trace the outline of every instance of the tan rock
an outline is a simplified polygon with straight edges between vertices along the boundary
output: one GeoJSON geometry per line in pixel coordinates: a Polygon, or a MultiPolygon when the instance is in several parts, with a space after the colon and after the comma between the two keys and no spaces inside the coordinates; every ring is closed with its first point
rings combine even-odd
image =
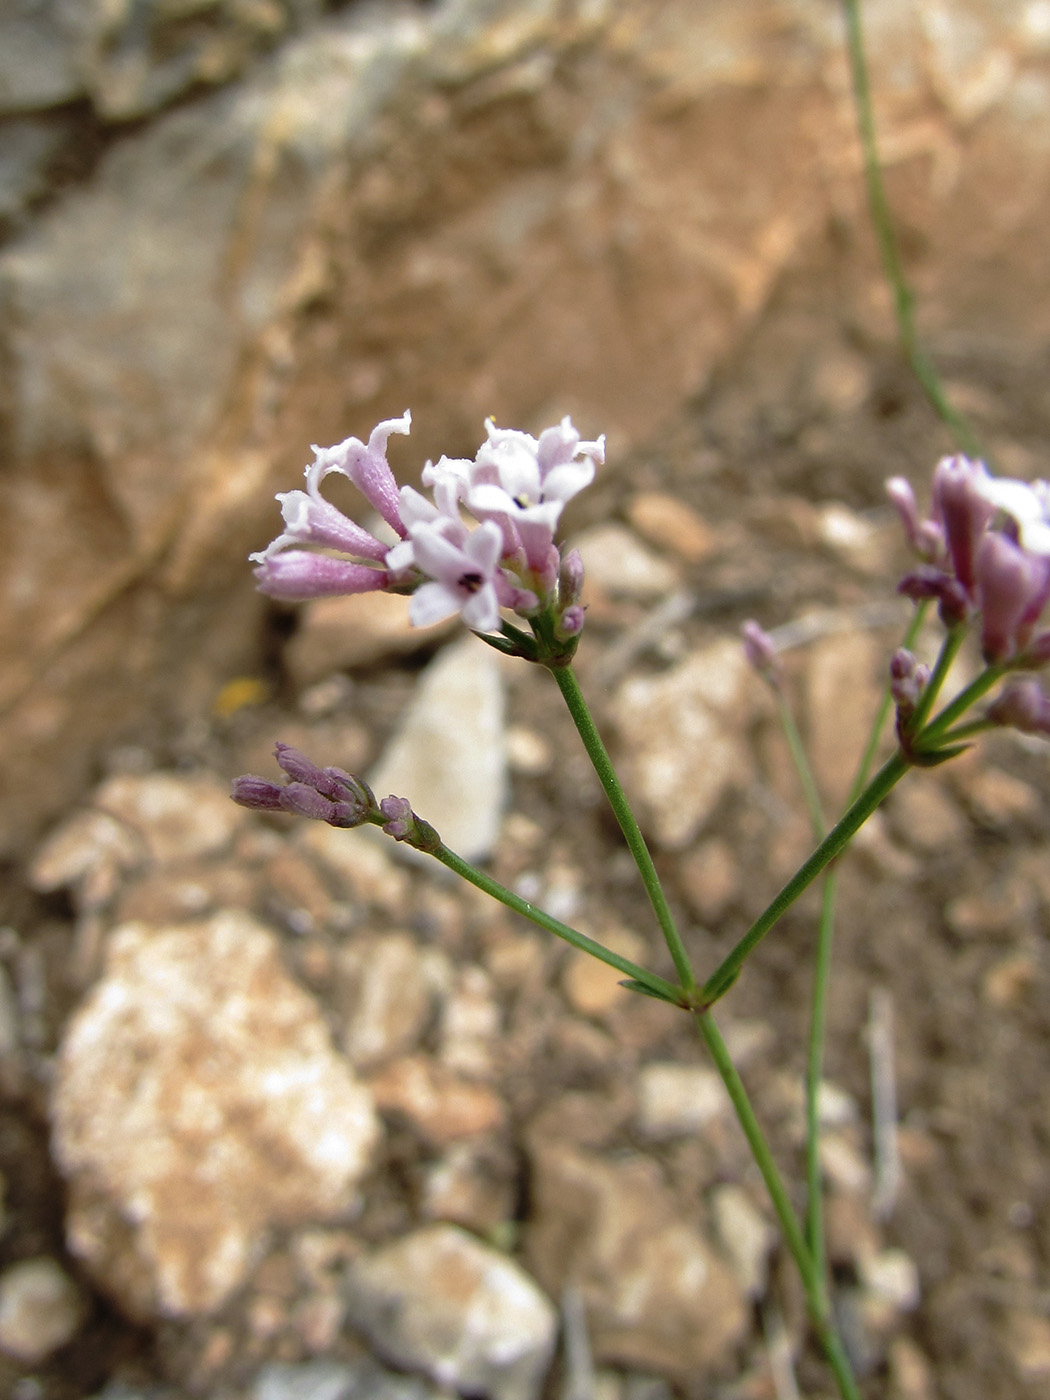
{"type": "Polygon", "coordinates": [[[692,508],[676,497],[659,492],[643,492],[631,498],[627,507],[628,518],[635,531],[650,545],[662,552],[668,552],[691,564],[698,563],[712,554],[718,546],[718,537],[715,530],[692,508]]]}
{"type": "Polygon", "coordinates": [[[614,1162],[533,1134],[530,1148],[535,1219],[526,1232],[526,1252],[542,1284],[556,1293],[570,1280],[580,1290],[586,1310],[589,1338],[597,1362],[683,1376],[702,1374],[731,1356],[747,1327],[747,1306],[732,1273],[670,1196],[653,1161],[637,1156],[614,1162]]]}
{"type": "Polygon", "coordinates": [[[380,1111],[401,1116],[429,1143],[440,1146],[502,1128],[505,1114],[502,1102],[495,1092],[486,1086],[468,1081],[426,1056],[418,1055],[393,1060],[368,1081],[380,1111]]]}
{"type": "Polygon", "coordinates": [[[431,628],[415,628],[409,623],[408,598],[395,594],[374,592],[348,597],[336,597],[314,600],[302,609],[300,624],[285,654],[289,671],[296,685],[304,688],[339,670],[371,665],[382,660],[407,655],[424,647],[430,647],[454,630],[455,619],[431,628]]]}
{"type": "Polygon", "coordinates": [[[623,683],[613,698],[613,714],[624,755],[623,772],[630,794],[638,799],[642,816],[655,841],[668,848],[681,850],[700,831],[722,797],[735,783],[746,783],[752,767],[743,738],[752,679],[740,644],[728,639],[708,645],[658,677],[638,676],[623,683]]]}
{"type": "Polygon", "coordinates": [[[316,1003],[287,977],[274,936],[244,914],[222,914],[200,924],[166,927],[126,924],[109,941],[106,972],[69,1023],[61,1046],[53,1104],[54,1154],[71,1188],[67,1232],[71,1248],[134,1316],[204,1313],[220,1305],[241,1282],[266,1228],[343,1215],[353,1202],[353,1187],[367,1167],[380,1131],[369,1095],[334,1049],[316,1003]]]}

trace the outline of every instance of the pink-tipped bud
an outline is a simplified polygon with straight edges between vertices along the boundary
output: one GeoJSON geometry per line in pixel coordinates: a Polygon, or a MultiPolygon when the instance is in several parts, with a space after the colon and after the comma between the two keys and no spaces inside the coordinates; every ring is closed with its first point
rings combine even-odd
{"type": "Polygon", "coordinates": [[[244,775],[234,779],[231,788],[231,797],[234,802],[244,807],[257,810],[281,810],[280,795],[283,789],[278,785],[255,775],[244,775]]]}
{"type": "Polygon", "coordinates": [[[906,717],[913,712],[930,677],[930,668],[923,663],[919,663],[913,653],[904,648],[898,648],[893,654],[890,664],[890,686],[891,694],[899,715],[906,717]]]}
{"type": "Polygon", "coordinates": [[[1004,534],[990,532],[983,538],[977,553],[975,565],[982,617],[981,647],[984,659],[990,664],[1011,658],[1024,646],[1034,618],[1045,600],[1046,567],[1043,559],[1029,554],[1004,534]]]}
{"type": "Polygon", "coordinates": [[[555,625],[555,634],[559,640],[567,641],[580,635],[584,627],[586,611],[583,606],[577,604],[566,608],[559,617],[555,625]]]}
{"type": "Polygon", "coordinates": [[[573,548],[562,558],[559,573],[559,601],[565,610],[581,601],[585,577],[582,557],[578,548],[573,548]]]}
{"type": "Polygon", "coordinates": [[[780,677],[780,662],[776,647],[771,636],[754,620],[748,620],[741,626],[741,635],[746,659],[753,669],[771,684],[778,684],[780,677]]]}
{"type": "Polygon", "coordinates": [[[885,487],[888,498],[897,511],[910,546],[924,560],[930,562],[939,561],[943,558],[945,546],[944,532],[934,520],[924,520],[920,518],[914,492],[909,482],[904,477],[894,477],[886,480],[885,487]]]}
{"type": "Polygon", "coordinates": [[[957,455],[942,459],[935,470],[933,482],[933,501],[935,513],[943,524],[948,550],[955,576],[967,594],[972,596],[976,581],[975,560],[978,544],[996,509],[979,493],[978,483],[988,478],[985,465],[957,455]]]}

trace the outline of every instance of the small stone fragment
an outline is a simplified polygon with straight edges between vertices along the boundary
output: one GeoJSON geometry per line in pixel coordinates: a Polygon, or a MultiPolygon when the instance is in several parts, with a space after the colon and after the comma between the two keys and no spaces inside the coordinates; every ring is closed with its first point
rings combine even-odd
{"type": "Polygon", "coordinates": [[[715,531],[699,514],[677,497],[658,492],[643,492],[633,497],[628,504],[627,513],[631,525],[645,541],[660,551],[668,551],[691,564],[698,563],[714,552],[719,541],[715,531]]]}
{"type": "Polygon", "coordinates": [[[552,1354],[557,1328],[557,1311],[532,1280],[516,1263],[453,1225],[437,1224],[423,1228],[354,1263],[349,1282],[350,1317],[391,1364],[423,1372],[443,1387],[496,1400],[537,1400],[552,1354]]]}
{"type": "Polygon", "coordinates": [[[588,590],[595,589],[610,597],[646,602],[661,598],[677,586],[679,580],[676,568],[647,549],[632,531],[621,524],[609,523],[594,526],[575,537],[572,542],[583,558],[586,579],[584,601],[588,601],[588,590]]]}
{"type": "Polygon", "coordinates": [[[713,1119],[728,1112],[730,1103],[724,1086],[717,1072],[704,1066],[657,1062],[644,1065],[638,1076],[638,1129],[648,1141],[663,1141],[690,1135],[700,1130],[713,1119]]]}
{"type": "Polygon", "coordinates": [[[749,1298],[756,1299],[763,1296],[767,1286],[769,1257],[777,1242],[777,1232],[771,1221],[758,1209],[749,1193],[740,1186],[730,1183],[718,1187],[712,1194],[712,1208],[721,1243],[734,1269],[738,1283],[749,1298]]]}
{"type": "Polygon", "coordinates": [[[444,1066],[422,1054],[392,1061],[369,1081],[377,1107],[383,1112],[401,1114],[431,1144],[439,1146],[500,1128],[504,1120],[504,1107],[499,1097],[488,1087],[463,1079],[444,1066]]]}
{"type": "Polygon", "coordinates": [[[713,837],[702,842],[680,862],[679,872],[684,894],[691,908],[701,920],[708,924],[716,923],[739,893],[740,883],[740,871],[732,846],[722,838],[713,837]]]}
{"type": "Polygon", "coordinates": [[[304,688],[337,671],[367,666],[386,659],[410,654],[424,647],[431,647],[453,629],[455,618],[433,628],[412,627],[409,620],[408,599],[398,594],[377,591],[353,596],[322,598],[311,601],[301,609],[299,625],[283,656],[296,687],[304,688]]]}
{"type": "MultiPolygon", "coordinates": [[[[566,997],[575,1011],[586,1016],[601,1016],[634,994],[622,985],[626,974],[582,951],[573,949],[567,956],[561,981],[566,997]]],[[[597,940],[612,951],[637,963],[644,963],[646,950],[644,941],[627,929],[615,928],[601,931],[595,935],[597,940]]]]}
{"type": "Polygon", "coordinates": [[[727,638],[702,649],[658,677],[638,676],[625,681],[613,699],[613,714],[625,757],[623,771],[630,793],[638,799],[644,820],[656,841],[667,848],[680,849],[688,844],[711,816],[719,800],[734,783],[746,783],[752,766],[743,738],[752,679],[742,646],[727,638]]]}
{"type": "Polygon", "coordinates": [[[407,798],[419,816],[432,823],[447,846],[469,861],[483,859],[495,848],[506,795],[503,686],[496,653],[471,636],[444,649],[423,672],[414,699],[369,780],[378,798],[391,794],[407,798]]]}
{"type": "Polygon", "coordinates": [[[747,1327],[747,1303],[732,1273],[680,1209],[652,1160],[638,1156],[612,1162],[592,1152],[571,1148],[548,1132],[533,1132],[530,1152],[533,1170],[534,1219],[526,1233],[526,1249],[541,1282],[553,1292],[570,1279],[579,1288],[585,1305],[589,1336],[596,1361],[685,1377],[705,1374],[731,1355],[747,1327]]]}
{"type": "Polygon", "coordinates": [[[93,795],[93,806],[121,822],[141,836],[153,861],[160,863],[218,853],[228,846],[237,830],[245,825],[247,813],[230,801],[228,787],[214,778],[155,772],[147,774],[119,774],[105,781],[93,795]]]}
{"type": "Polygon", "coordinates": [[[25,1365],[37,1365],[71,1340],[79,1329],[86,1305],[79,1289],[55,1260],[46,1255],[22,1261],[7,1268],[0,1277],[0,1349],[25,1365]]]}
{"type": "Polygon", "coordinates": [[[414,1048],[432,1010],[433,988],[425,970],[422,951],[407,934],[393,933],[376,938],[357,940],[340,949],[336,958],[336,980],[335,997],[341,1016],[343,1046],[351,1062],[358,1068],[368,1068],[414,1048]]]}

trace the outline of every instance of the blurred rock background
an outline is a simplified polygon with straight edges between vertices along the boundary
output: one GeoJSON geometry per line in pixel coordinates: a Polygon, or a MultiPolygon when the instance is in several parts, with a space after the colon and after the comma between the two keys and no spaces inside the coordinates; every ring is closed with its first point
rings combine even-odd
{"type": "MultiPolygon", "coordinates": [[[[7,767],[0,844],[14,852],[96,771],[101,745],[153,737],[208,713],[224,680],[260,664],[261,613],[243,558],[274,533],[273,492],[295,481],[311,442],[337,441],[411,405],[416,427],[398,462],[415,471],[428,453],[473,451],[484,415],[532,427],[570,411],[586,433],[606,430],[614,462],[657,437],[756,333],[768,308],[815,268],[837,324],[816,319],[807,353],[824,364],[817,392],[849,399],[855,348],[893,338],[865,210],[840,16],[831,0],[741,4],[548,0],[325,6],[318,0],[9,1],[0,17],[0,307],[0,456],[6,489],[0,552],[3,745],[7,767]]],[[[888,180],[933,351],[978,350],[1001,375],[1043,359],[1050,306],[1043,235],[1050,164],[1050,21],[1041,3],[878,1],[868,16],[870,56],[888,180]]]]}
{"type": "MultiPolygon", "coordinates": [[[[949,443],[902,367],[865,201],[839,6],[830,0],[455,0],[337,5],[314,0],[10,0],[0,11],[0,745],[0,851],[10,876],[0,937],[0,1381],[19,1400],[187,1393],[271,1400],[369,1395],[421,1400],[443,1388],[513,1400],[583,1386],[601,1400],[780,1397],[796,1365],[806,1394],[826,1393],[741,1140],[689,1034],[612,977],[354,834],[276,825],[228,806],[228,777],[267,766],[273,738],[302,743],[319,761],[429,775],[424,812],[522,892],[634,957],[661,957],[594,785],[541,678],[500,667],[480,644],[407,633],[398,599],[329,600],[290,614],[256,596],[245,557],[277,531],[275,492],[295,486],[311,450],[412,408],[413,435],[391,452],[403,480],[437,453],[474,454],[485,417],[535,430],[569,412],[585,435],[609,434],[609,467],[568,519],[588,562],[590,614],[580,668],[627,774],[700,965],[715,960],[806,851],[806,829],[770,718],[729,637],[748,612],[781,624],[807,613],[791,675],[825,792],[839,801],[901,616],[889,597],[897,558],[880,484],[893,471],[921,480],[949,443]]],[[[827,1085],[829,1236],[851,1344],[869,1394],[903,1400],[1043,1394],[1050,1368],[1047,1124],[1037,1095],[1050,1045],[1046,756],[1004,736],[951,774],[903,790],[849,867],[827,1085]],[[905,1181],[892,1213],[878,1206],[864,1028],[875,983],[895,1005],[905,1181]]],[[[870,0],[864,15],[886,177],[928,347],[1004,472],[1046,475],[1050,166],[1050,7],[1041,0],[870,0]]],[[[809,923],[800,913],[735,988],[726,1029],[789,1167],[797,1158],[809,923]]]]}

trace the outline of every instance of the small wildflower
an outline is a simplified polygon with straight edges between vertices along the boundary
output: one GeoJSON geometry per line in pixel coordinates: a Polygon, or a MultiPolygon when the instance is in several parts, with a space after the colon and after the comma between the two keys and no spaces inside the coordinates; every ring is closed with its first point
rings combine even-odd
{"type": "Polygon", "coordinates": [[[781,673],[781,666],[775,643],[769,633],[764,630],[756,620],[748,620],[740,627],[745,656],[751,667],[769,683],[775,686],[779,684],[781,673]]]}

